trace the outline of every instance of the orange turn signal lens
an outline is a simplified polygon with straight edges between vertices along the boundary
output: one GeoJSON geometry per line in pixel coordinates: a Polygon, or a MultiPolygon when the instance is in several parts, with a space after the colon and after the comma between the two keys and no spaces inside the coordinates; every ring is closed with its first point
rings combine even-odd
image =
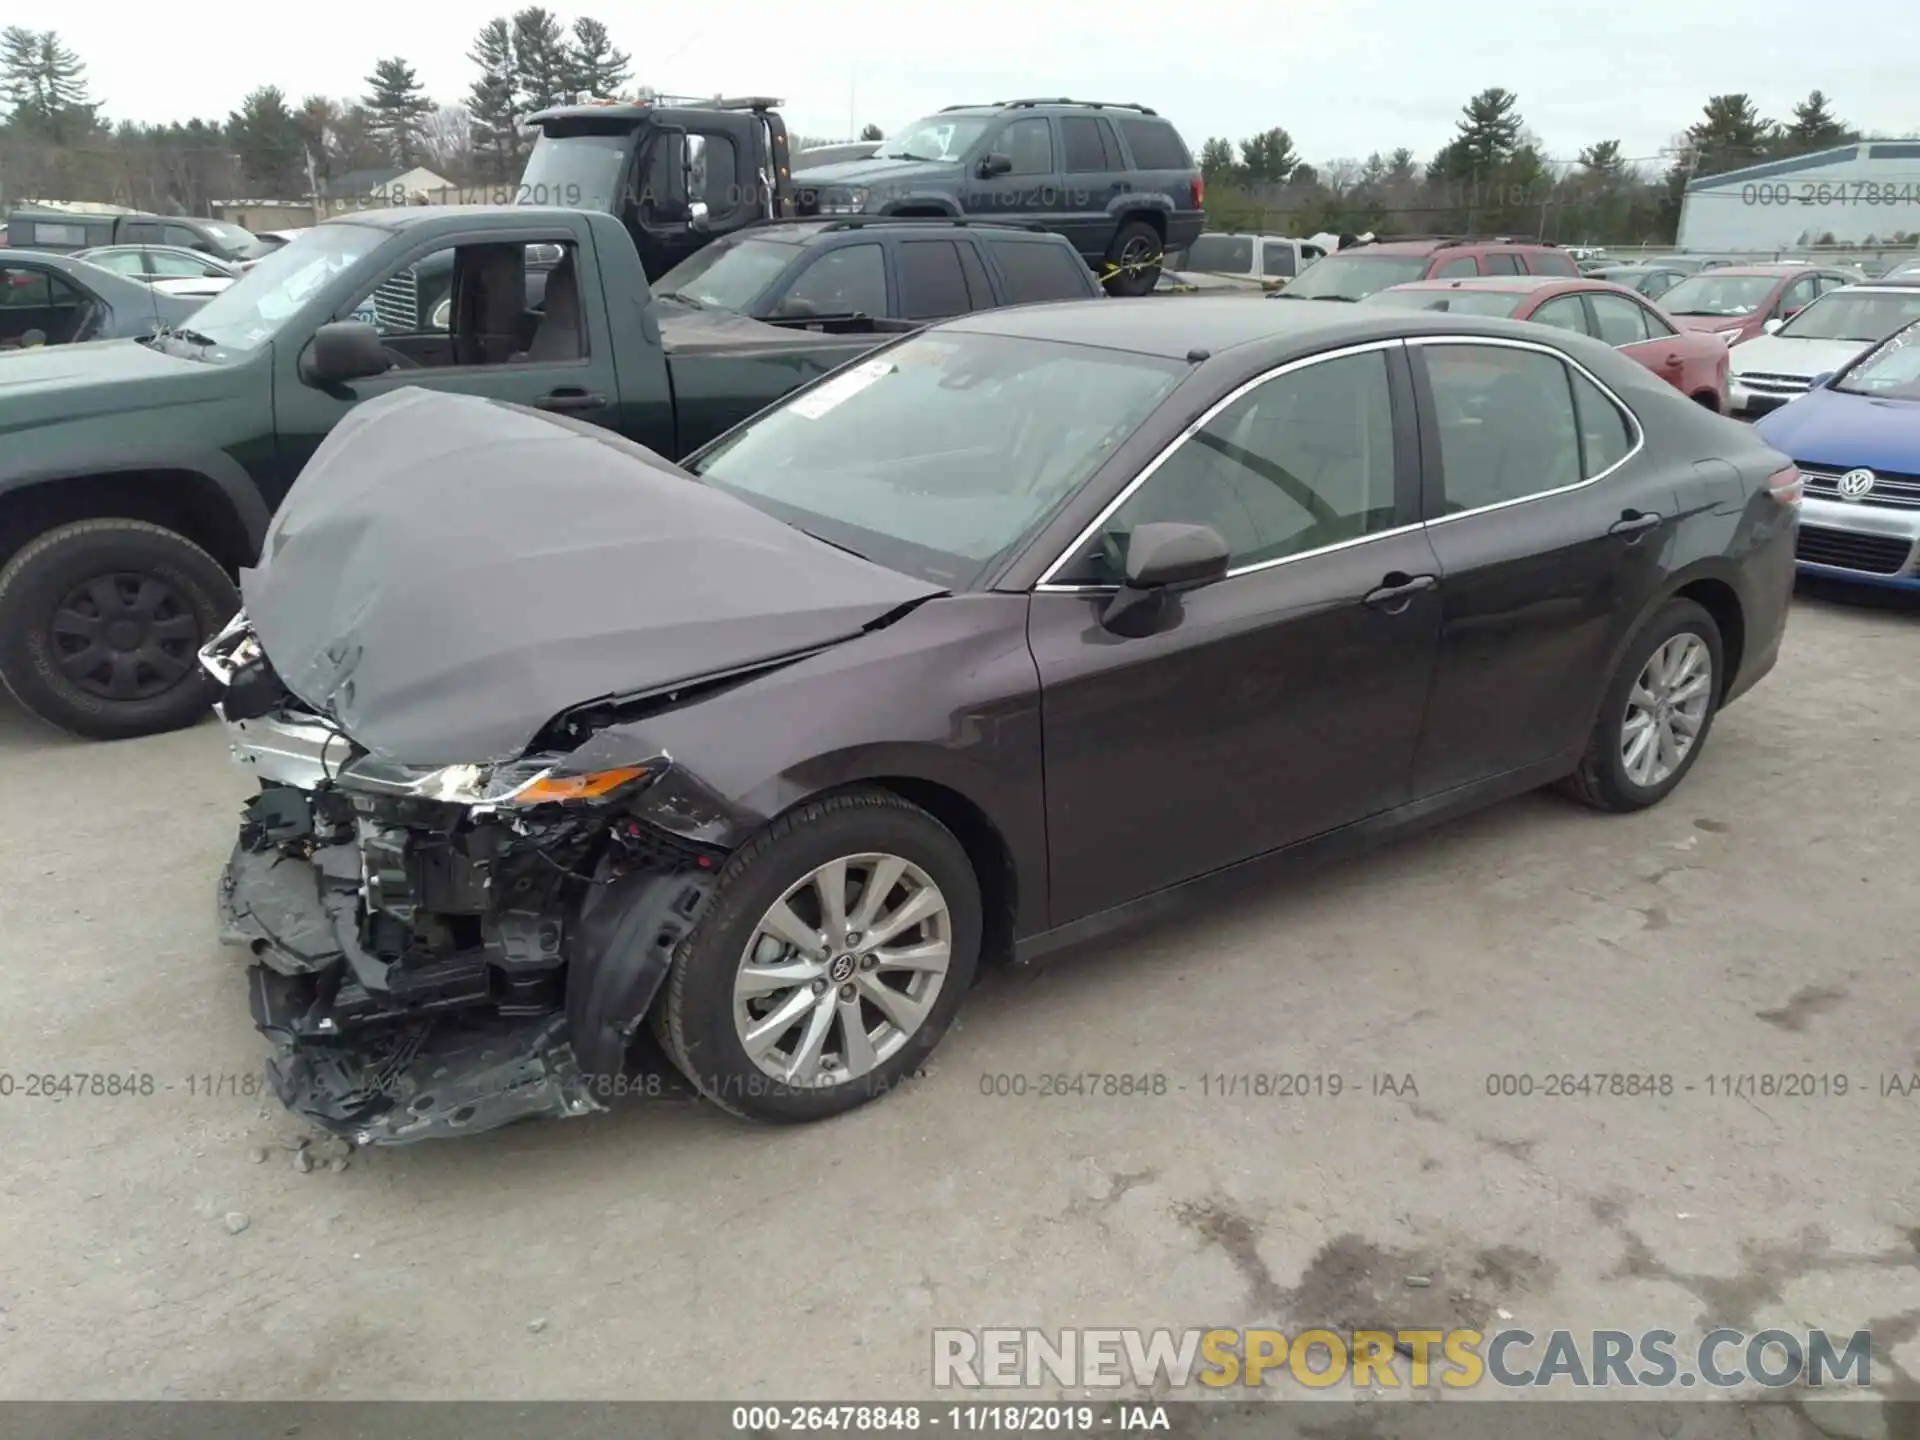
{"type": "Polygon", "coordinates": [[[625,766],[581,775],[560,777],[548,776],[535,781],[511,797],[511,804],[526,805],[596,799],[649,774],[645,766],[625,766]]]}

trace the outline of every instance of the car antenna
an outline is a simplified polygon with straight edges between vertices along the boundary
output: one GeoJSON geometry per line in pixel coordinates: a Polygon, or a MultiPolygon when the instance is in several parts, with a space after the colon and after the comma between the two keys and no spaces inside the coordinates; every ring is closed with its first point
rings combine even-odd
{"type": "Polygon", "coordinates": [[[1196,347],[1187,351],[1186,360],[1192,364],[1202,363],[1210,358],[1210,351],[1204,348],[1196,347]]]}

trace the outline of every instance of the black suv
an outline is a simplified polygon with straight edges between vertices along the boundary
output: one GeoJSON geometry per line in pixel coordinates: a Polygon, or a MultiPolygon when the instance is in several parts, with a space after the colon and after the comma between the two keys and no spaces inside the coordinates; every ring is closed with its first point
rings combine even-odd
{"type": "Polygon", "coordinates": [[[793,176],[800,215],[1007,218],[1031,219],[1066,237],[1115,295],[1145,295],[1155,287],[1163,251],[1188,246],[1203,230],[1204,184],[1193,157],[1173,125],[1147,106],[1027,98],[987,105],[954,105],[898,131],[871,158],[812,168],[793,176]]]}
{"type": "Polygon", "coordinates": [[[1098,298],[1103,291],[1068,241],[1037,223],[926,219],[856,218],[765,224],[722,237],[680,263],[652,286],[656,297],[705,309],[727,310],[775,324],[831,331],[902,331],[972,311],[1022,303],[1098,298]]]}

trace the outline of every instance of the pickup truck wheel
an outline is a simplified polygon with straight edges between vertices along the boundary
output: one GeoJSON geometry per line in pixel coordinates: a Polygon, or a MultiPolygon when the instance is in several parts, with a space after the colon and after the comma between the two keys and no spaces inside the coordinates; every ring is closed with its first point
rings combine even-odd
{"type": "Polygon", "coordinates": [[[60,728],[89,739],[121,739],[182,728],[203,719],[217,695],[218,683],[198,664],[197,651],[240,607],[240,597],[225,572],[211,556],[180,535],[149,522],[116,518],[79,521],[50,530],[27,543],[0,571],[0,680],[25,710],[60,728]]]}
{"type": "Polygon", "coordinates": [[[825,1119],[884,1094],[920,1065],[948,1027],[971,985],[981,942],[982,913],[978,879],[959,840],[927,812],[888,791],[861,789],[806,804],[780,818],[728,860],[700,922],[679,947],[653,1022],[668,1056],[698,1090],[723,1108],[753,1120],[789,1123],[825,1119]]]}
{"type": "Polygon", "coordinates": [[[1162,246],[1159,234],[1151,224],[1143,220],[1127,220],[1118,229],[1106,255],[1109,265],[1116,267],[1103,281],[1110,295],[1124,297],[1148,296],[1153,290],[1160,275],[1162,246]]]}

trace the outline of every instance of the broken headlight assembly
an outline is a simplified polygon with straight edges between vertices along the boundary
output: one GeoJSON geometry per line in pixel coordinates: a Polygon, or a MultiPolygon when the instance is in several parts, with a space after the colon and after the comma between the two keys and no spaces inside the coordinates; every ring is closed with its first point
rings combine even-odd
{"type": "Polygon", "coordinates": [[[652,767],[631,765],[575,774],[559,773],[559,757],[532,757],[493,765],[457,764],[426,771],[399,769],[368,756],[345,766],[336,777],[342,785],[478,809],[512,808],[521,809],[547,804],[596,803],[616,797],[647,781],[655,772],[652,767]]]}

